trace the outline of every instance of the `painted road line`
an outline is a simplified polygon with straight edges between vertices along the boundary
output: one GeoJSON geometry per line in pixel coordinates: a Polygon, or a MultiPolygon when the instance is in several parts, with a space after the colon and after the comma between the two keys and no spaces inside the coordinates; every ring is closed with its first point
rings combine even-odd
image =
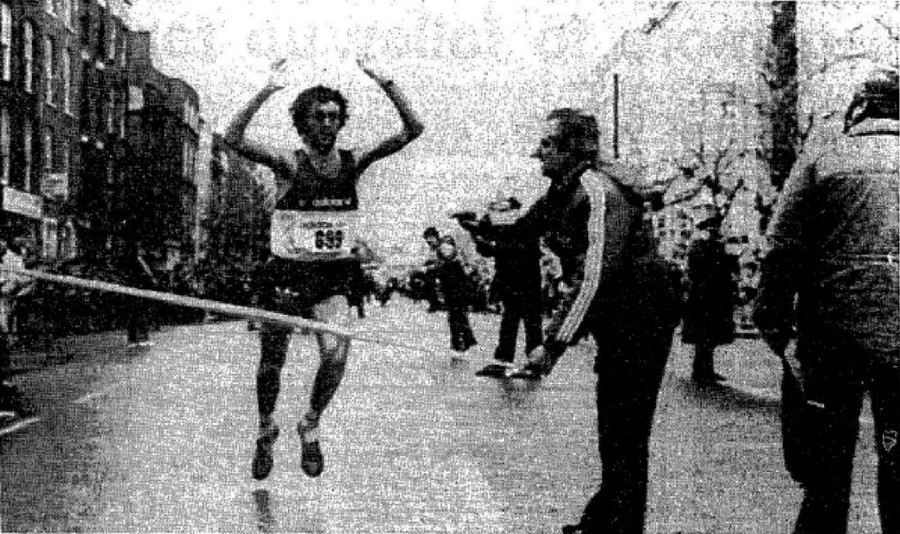
{"type": "Polygon", "coordinates": [[[0,429],[0,437],[4,436],[25,428],[31,425],[41,421],[42,419],[38,417],[28,417],[30,418],[23,419],[7,427],[0,429]]]}

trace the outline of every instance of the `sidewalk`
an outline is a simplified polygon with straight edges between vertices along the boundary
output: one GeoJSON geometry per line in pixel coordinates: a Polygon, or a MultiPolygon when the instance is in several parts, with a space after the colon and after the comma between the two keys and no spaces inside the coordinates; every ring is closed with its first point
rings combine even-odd
{"type": "Polygon", "coordinates": [[[98,354],[107,354],[128,349],[125,330],[108,331],[79,335],[64,336],[56,338],[42,338],[16,342],[11,351],[11,374],[14,375],[38,371],[53,365],[60,365],[83,360],[94,357],[98,354]]]}

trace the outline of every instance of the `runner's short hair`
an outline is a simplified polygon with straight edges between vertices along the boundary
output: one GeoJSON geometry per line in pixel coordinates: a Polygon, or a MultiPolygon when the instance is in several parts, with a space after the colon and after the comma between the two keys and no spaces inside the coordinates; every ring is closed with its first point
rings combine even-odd
{"type": "Polygon", "coordinates": [[[423,238],[427,239],[428,237],[440,238],[440,237],[439,233],[435,227],[431,226],[431,227],[426,228],[423,233],[423,238]]]}
{"type": "Polygon", "coordinates": [[[305,120],[314,104],[319,103],[335,102],[339,108],[341,126],[345,125],[348,118],[348,105],[347,101],[340,91],[320,85],[305,89],[300,92],[292,104],[289,109],[295,128],[301,132],[305,131],[305,120]]]}

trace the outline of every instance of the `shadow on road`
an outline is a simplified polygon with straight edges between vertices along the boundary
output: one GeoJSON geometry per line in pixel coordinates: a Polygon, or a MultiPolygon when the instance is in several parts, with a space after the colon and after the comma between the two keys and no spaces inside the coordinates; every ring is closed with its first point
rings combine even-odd
{"type": "Polygon", "coordinates": [[[685,398],[707,406],[716,403],[721,410],[734,411],[762,411],[776,413],[780,411],[780,402],[778,398],[759,395],[734,386],[728,383],[698,384],[688,377],[680,377],[675,380],[675,386],[678,392],[685,398]]]}

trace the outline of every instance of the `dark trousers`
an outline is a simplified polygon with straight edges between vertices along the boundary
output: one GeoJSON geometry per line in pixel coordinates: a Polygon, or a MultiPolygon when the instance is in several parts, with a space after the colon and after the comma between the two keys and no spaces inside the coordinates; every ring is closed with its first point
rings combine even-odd
{"type": "Polygon", "coordinates": [[[7,333],[0,331],[0,382],[4,382],[10,378],[11,358],[11,352],[9,336],[7,333]]]}
{"type": "Polygon", "coordinates": [[[534,349],[543,343],[542,322],[542,317],[539,294],[530,300],[523,296],[516,295],[507,297],[502,300],[503,307],[499,335],[498,345],[495,351],[495,359],[505,362],[513,362],[515,355],[520,322],[524,323],[526,342],[526,353],[530,353],[534,349]]]}
{"type": "Polygon", "coordinates": [[[708,376],[714,374],[714,354],[716,346],[713,342],[707,341],[699,341],[695,344],[693,366],[693,377],[699,377],[708,376]]]}
{"type": "Polygon", "coordinates": [[[467,310],[465,306],[453,305],[448,305],[447,316],[451,337],[451,345],[454,350],[461,352],[466,350],[477,343],[469,321],[467,310]]]}
{"type": "Polygon", "coordinates": [[[798,356],[804,367],[804,380],[806,399],[815,401],[818,409],[806,409],[806,416],[786,419],[782,424],[795,425],[784,427],[786,460],[792,459],[791,472],[804,489],[804,495],[794,533],[844,534],[847,530],[853,463],[858,435],[862,401],[866,391],[870,392],[873,411],[875,440],[878,454],[878,500],[883,533],[900,534],[900,364],[896,363],[896,354],[872,352],[846,342],[806,342],[800,341],[798,356]],[[809,464],[796,466],[797,458],[806,458],[809,464]],[[790,448],[802,446],[802,456],[790,448]],[[806,436],[807,442],[797,442],[797,436],[806,436]]]}
{"type": "Polygon", "coordinates": [[[627,339],[621,343],[606,343],[601,334],[594,333],[598,346],[596,398],[599,444],[602,473],[601,487],[585,507],[581,522],[588,532],[639,534],[644,532],[648,478],[649,446],[654,412],[671,344],[671,329],[657,335],[637,331],[626,334],[627,339]],[[645,339],[636,339],[634,335],[642,335],[645,339]]]}
{"type": "Polygon", "coordinates": [[[149,332],[150,324],[146,307],[146,303],[136,301],[129,304],[127,311],[128,315],[127,324],[127,339],[129,343],[134,343],[149,341],[149,332]]]}

